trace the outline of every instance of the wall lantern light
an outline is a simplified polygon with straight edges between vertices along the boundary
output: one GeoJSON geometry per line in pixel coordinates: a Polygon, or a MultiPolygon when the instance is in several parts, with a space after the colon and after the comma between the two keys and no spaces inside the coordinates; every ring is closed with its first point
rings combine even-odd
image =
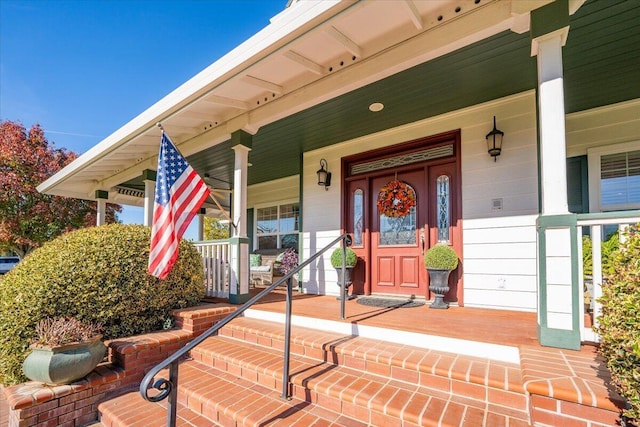
{"type": "Polygon", "coordinates": [[[494,162],[497,161],[497,157],[501,154],[502,145],[504,133],[496,128],[496,118],[494,115],[494,125],[492,130],[486,135],[486,139],[487,147],[489,155],[494,158],[494,162]]]}
{"type": "Polygon", "coordinates": [[[327,161],[321,158],[320,163],[321,168],[317,171],[318,181],[318,186],[324,186],[327,191],[331,183],[331,174],[332,173],[328,172],[327,161]]]}

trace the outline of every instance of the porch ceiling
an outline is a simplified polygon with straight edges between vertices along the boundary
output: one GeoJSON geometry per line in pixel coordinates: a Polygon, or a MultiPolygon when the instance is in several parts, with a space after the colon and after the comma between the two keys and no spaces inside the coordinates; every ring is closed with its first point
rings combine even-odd
{"type": "MultiPolygon", "coordinates": [[[[142,198],[128,195],[116,195],[116,186],[142,189],[141,170],[156,168],[160,130],[154,125],[159,121],[197,171],[211,176],[211,185],[219,189],[229,189],[233,178],[233,155],[229,140],[231,132],[241,129],[256,135],[250,157],[249,182],[254,183],[295,174],[300,170],[300,153],[360,135],[535,87],[535,60],[529,56],[528,17],[529,10],[542,6],[552,0],[518,1],[475,0],[393,1],[358,2],[325,0],[317,2],[298,2],[272,19],[271,24],[118,130],[37,188],[43,192],[92,200],[95,190],[110,190],[110,201],[141,206],[142,198]],[[371,116],[368,107],[371,102],[384,102],[384,116],[371,116]],[[510,32],[510,28],[526,33],[520,35],[510,32]]],[[[585,26],[601,26],[599,16],[607,12],[595,4],[584,17],[585,26]]],[[[630,45],[638,46],[638,30],[625,29],[630,45]]],[[[589,65],[578,62],[580,74],[589,65]]],[[[567,54],[567,70],[572,69],[571,57],[567,54]]],[[[574,23],[573,19],[570,42],[574,43],[574,23]]],[[[616,65],[616,58],[609,58],[608,66],[616,65]]],[[[571,0],[574,10],[582,0],[571,0]]],[[[602,65],[602,58],[593,58],[592,62],[602,65]]],[[[588,38],[588,31],[575,37],[588,38]]],[[[634,21],[632,9],[627,20],[634,21]]],[[[593,40],[579,46],[592,46],[593,40]]],[[[633,87],[625,96],[635,93],[633,87]]]]}

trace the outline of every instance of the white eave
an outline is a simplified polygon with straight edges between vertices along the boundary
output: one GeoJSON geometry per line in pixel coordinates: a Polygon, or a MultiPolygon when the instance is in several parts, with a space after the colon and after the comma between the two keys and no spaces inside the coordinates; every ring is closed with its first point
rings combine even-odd
{"type": "MultiPolygon", "coordinates": [[[[269,25],[173,91],[85,153],[65,168],[38,186],[39,192],[92,200],[96,190],[110,190],[119,184],[139,176],[143,169],[156,169],[160,131],[155,125],[160,121],[184,155],[188,156],[229,139],[231,132],[241,129],[254,134],[260,127],[375,81],[508,29],[520,32],[526,17],[531,10],[546,4],[552,0],[434,0],[426,1],[404,0],[388,1],[311,0],[296,2],[272,19],[269,25]]],[[[115,200],[121,203],[134,202],[115,200]]]]}

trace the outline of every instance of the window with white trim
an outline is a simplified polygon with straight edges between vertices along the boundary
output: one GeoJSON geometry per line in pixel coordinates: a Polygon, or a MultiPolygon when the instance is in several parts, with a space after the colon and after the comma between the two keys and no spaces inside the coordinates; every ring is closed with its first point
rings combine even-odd
{"type": "Polygon", "coordinates": [[[589,174],[590,212],[597,212],[616,211],[634,209],[640,209],[640,142],[588,149],[589,174]]]}
{"type": "Polygon", "coordinates": [[[300,215],[299,203],[288,203],[279,205],[259,208],[256,209],[256,249],[292,248],[298,250],[299,215],[300,215]]]}

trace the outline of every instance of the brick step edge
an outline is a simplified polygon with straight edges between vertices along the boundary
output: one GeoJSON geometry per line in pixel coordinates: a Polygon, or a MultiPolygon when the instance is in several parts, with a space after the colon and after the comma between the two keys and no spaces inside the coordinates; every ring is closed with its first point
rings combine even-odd
{"type": "MultiPolygon", "coordinates": [[[[351,336],[292,325],[290,349],[291,353],[311,358],[320,361],[328,361],[333,364],[366,370],[372,373],[389,377],[411,378],[415,381],[419,375],[434,378],[444,377],[452,380],[484,386],[511,393],[524,394],[521,370],[519,365],[515,364],[404,345],[355,336],[351,336]]],[[[282,351],[284,347],[284,325],[279,323],[242,317],[231,322],[219,331],[219,335],[229,337],[282,351]]]]}
{"type": "MultiPolygon", "coordinates": [[[[376,414],[388,418],[387,422],[397,423],[400,418],[421,425],[437,422],[443,408],[450,406],[473,413],[482,418],[489,416],[520,421],[526,425],[529,418],[526,395],[519,394],[441,377],[436,379],[422,375],[425,384],[392,379],[350,368],[291,354],[290,365],[292,394],[299,399],[318,404],[349,416],[360,419],[376,414]]],[[[226,337],[217,336],[207,339],[192,351],[191,356],[197,361],[277,391],[282,390],[283,357],[281,351],[226,337]]]]}
{"type": "MultiPolygon", "coordinates": [[[[245,426],[266,425],[282,419],[286,426],[326,426],[330,425],[363,427],[367,425],[297,399],[284,400],[277,392],[227,373],[194,361],[185,361],[180,366],[180,384],[178,392],[178,425],[192,426],[245,426]]],[[[145,427],[158,424],[167,418],[167,400],[157,403],[146,402],[138,393],[131,393],[98,405],[104,427],[145,427]]]]}

